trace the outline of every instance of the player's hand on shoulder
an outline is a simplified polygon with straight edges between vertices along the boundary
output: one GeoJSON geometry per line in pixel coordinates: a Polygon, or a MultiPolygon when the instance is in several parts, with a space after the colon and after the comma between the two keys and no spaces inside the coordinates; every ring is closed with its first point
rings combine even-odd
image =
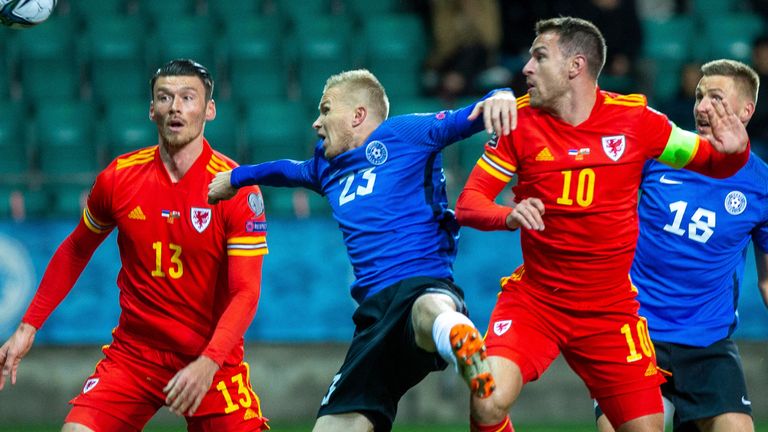
{"type": "Polygon", "coordinates": [[[164,388],[163,391],[166,395],[166,405],[168,405],[171,412],[179,416],[189,415],[190,416],[194,414],[212,385],[213,379],[220,367],[211,359],[202,355],[181,370],[174,376],[164,388]]]}
{"type": "Polygon", "coordinates": [[[712,104],[707,108],[706,113],[709,119],[712,132],[711,144],[717,151],[729,154],[736,153],[740,153],[746,150],[749,139],[745,126],[735,113],[731,109],[727,101],[723,99],[713,99],[712,104]]]}
{"type": "Polygon", "coordinates": [[[11,384],[15,385],[18,367],[23,357],[28,353],[32,346],[37,329],[29,324],[21,323],[17,329],[9,339],[0,348],[0,391],[4,388],[6,380],[10,379],[11,384]]]}
{"type": "Polygon", "coordinates": [[[211,182],[208,187],[208,203],[213,205],[222,200],[226,200],[230,199],[236,195],[238,189],[231,185],[231,178],[232,170],[217,173],[211,182]]]}
{"type": "Polygon", "coordinates": [[[528,229],[541,231],[545,228],[542,217],[546,211],[543,202],[538,198],[528,198],[519,202],[507,216],[506,220],[506,224],[509,229],[517,229],[521,227],[528,229]]]}
{"type": "Polygon", "coordinates": [[[507,90],[503,90],[497,92],[492,96],[476,104],[468,119],[475,120],[482,111],[485,129],[489,134],[494,133],[498,136],[507,135],[517,127],[517,106],[515,96],[513,92],[507,90]]]}

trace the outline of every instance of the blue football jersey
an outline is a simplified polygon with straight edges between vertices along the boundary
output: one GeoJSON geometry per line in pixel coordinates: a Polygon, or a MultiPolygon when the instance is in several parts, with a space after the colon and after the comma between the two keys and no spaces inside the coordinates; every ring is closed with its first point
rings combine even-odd
{"type": "Polygon", "coordinates": [[[313,158],[302,162],[284,160],[237,168],[232,175],[232,185],[253,184],[309,188],[325,196],[341,229],[355,277],[351,290],[352,295],[358,302],[390,285],[410,277],[423,276],[452,279],[452,266],[457,251],[458,227],[452,210],[448,207],[445,176],[442,166],[441,150],[451,143],[461,140],[483,129],[482,115],[472,123],[466,119],[473,108],[473,104],[460,110],[398,116],[386,120],[369,136],[364,144],[328,160],[323,155],[322,140],[317,143],[313,158]]]}
{"type": "Polygon", "coordinates": [[[631,274],[633,284],[637,287],[641,315],[647,317],[652,340],[704,347],[733,333],[738,323],[737,304],[749,239],[763,251],[768,250],[768,165],[752,153],[747,164],[731,178],[715,179],[687,170],[676,170],[654,160],[647,162],[644,168],[639,209],[639,236],[631,274]]]}

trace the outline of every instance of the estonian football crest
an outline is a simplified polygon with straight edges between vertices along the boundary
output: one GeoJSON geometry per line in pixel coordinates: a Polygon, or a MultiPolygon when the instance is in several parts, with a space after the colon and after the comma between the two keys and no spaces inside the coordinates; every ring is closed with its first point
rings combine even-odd
{"type": "Polygon", "coordinates": [[[728,213],[732,215],[738,215],[742,213],[746,208],[747,202],[747,198],[742,192],[738,191],[731,191],[726,197],[724,203],[725,208],[728,213]]]}
{"type": "Polygon", "coordinates": [[[602,137],[602,146],[604,151],[608,157],[614,161],[618,161],[618,160],[623,154],[626,148],[626,141],[624,135],[619,135],[617,136],[612,136],[602,137]]]}
{"type": "Polygon", "coordinates": [[[210,208],[205,208],[191,207],[191,221],[194,228],[201,234],[209,225],[211,220],[211,215],[212,213],[210,208]]]}
{"type": "Polygon", "coordinates": [[[512,320],[501,320],[503,321],[498,321],[493,324],[493,329],[494,333],[498,336],[500,336],[507,332],[511,327],[512,320]]]}
{"type": "Polygon", "coordinates": [[[388,156],[388,152],[386,146],[380,141],[371,141],[366,147],[366,152],[365,150],[366,157],[371,164],[376,165],[381,165],[386,162],[388,156]]]}

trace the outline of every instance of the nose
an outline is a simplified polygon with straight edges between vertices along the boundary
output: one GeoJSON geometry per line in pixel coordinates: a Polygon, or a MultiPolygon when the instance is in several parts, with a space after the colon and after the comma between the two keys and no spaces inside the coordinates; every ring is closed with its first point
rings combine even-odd
{"type": "Polygon", "coordinates": [[[534,68],[533,64],[534,60],[532,56],[524,66],[522,70],[522,71],[525,76],[529,76],[533,74],[534,72],[534,68]]]}
{"type": "Polygon", "coordinates": [[[172,111],[181,111],[182,101],[180,97],[176,96],[174,96],[171,106],[172,111]]]}
{"type": "Polygon", "coordinates": [[[314,129],[319,130],[321,127],[320,121],[320,117],[318,115],[318,118],[313,122],[312,126],[314,129]]]}

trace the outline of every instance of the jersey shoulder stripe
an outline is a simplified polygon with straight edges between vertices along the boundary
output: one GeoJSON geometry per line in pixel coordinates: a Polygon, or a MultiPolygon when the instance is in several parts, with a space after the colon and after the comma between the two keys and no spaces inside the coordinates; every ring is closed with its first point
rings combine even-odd
{"type": "Polygon", "coordinates": [[[219,157],[215,154],[211,154],[211,158],[209,160],[206,168],[208,172],[215,175],[220,172],[228,171],[233,169],[233,166],[227,161],[219,157]]]}
{"type": "Polygon", "coordinates": [[[117,157],[115,170],[120,170],[131,166],[142,165],[153,161],[156,153],[157,145],[148,147],[126,155],[117,157]]]}
{"type": "Polygon", "coordinates": [[[618,105],[632,107],[643,107],[647,105],[647,100],[645,96],[641,94],[636,94],[622,95],[607,93],[604,96],[604,104],[609,105],[618,105]]]}
{"type": "Polygon", "coordinates": [[[521,109],[522,108],[530,105],[530,95],[528,94],[524,94],[526,95],[521,96],[516,99],[517,109],[521,109]]]}

